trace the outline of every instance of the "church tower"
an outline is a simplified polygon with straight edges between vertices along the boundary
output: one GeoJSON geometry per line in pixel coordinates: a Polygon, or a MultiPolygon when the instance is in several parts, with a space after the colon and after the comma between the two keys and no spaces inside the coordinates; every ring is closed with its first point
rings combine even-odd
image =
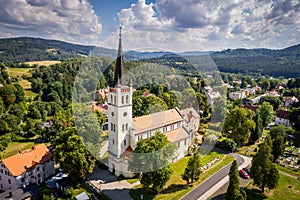
{"type": "Polygon", "coordinates": [[[118,52],[115,72],[113,85],[108,88],[108,152],[108,166],[110,171],[118,176],[122,173],[122,155],[130,146],[130,134],[132,127],[132,98],[133,88],[131,83],[129,86],[126,85],[124,63],[122,51],[122,35],[121,31],[122,29],[120,26],[119,41],[118,52]]]}

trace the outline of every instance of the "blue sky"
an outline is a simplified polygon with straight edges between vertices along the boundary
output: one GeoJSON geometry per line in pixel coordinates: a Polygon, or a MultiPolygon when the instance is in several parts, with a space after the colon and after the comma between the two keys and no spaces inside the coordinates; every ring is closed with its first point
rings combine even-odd
{"type": "Polygon", "coordinates": [[[269,48],[276,49],[283,48],[300,43],[300,1],[296,0],[234,0],[126,0],[8,0],[0,0],[1,7],[0,12],[0,38],[24,36],[38,37],[61,40],[74,43],[103,46],[116,49],[117,39],[117,27],[122,24],[124,33],[123,37],[125,50],[133,49],[140,50],[150,49],[155,50],[183,51],[194,50],[221,50],[229,48],[269,48]]]}

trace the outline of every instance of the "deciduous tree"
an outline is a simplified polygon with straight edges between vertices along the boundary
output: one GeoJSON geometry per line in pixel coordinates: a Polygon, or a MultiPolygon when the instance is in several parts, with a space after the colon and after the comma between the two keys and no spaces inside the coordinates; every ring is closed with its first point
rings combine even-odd
{"type": "Polygon", "coordinates": [[[55,161],[59,163],[64,172],[68,173],[71,179],[76,180],[80,178],[84,178],[87,174],[92,172],[95,162],[91,155],[87,150],[83,143],[82,139],[77,135],[75,129],[70,129],[60,133],[60,134],[55,140],[53,144],[54,149],[53,153],[55,161]]]}
{"type": "Polygon", "coordinates": [[[160,192],[165,184],[169,180],[172,173],[172,169],[170,165],[170,161],[173,157],[176,149],[176,146],[171,143],[166,137],[165,135],[158,131],[155,135],[149,138],[141,140],[138,142],[136,147],[133,152],[132,157],[129,163],[129,170],[140,174],[140,181],[143,186],[148,190],[152,190],[156,193],[160,192]]]}

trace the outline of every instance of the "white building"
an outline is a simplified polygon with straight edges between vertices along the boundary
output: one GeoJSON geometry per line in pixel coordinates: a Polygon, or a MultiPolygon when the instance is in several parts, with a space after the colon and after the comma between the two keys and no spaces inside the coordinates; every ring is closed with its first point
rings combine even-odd
{"type": "Polygon", "coordinates": [[[173,162],[181,158],[188,153],[188,149],[191,142],[191,134],[184,125],[184,119],[179,110],[175,109],[168,110],[134,118],[132,118],[132,95],[134,90],[132,84],[128,86],[124,84],[124,66],[121,42],[121,33],[120,35],[119,46],[115,72],[114,87],[109,87],[108,94],[108,163],[109,171],[118,176],[121,174],[126,177],[134,176],[128,169],[128,160],[138,141],[152,136],[159,131],[165,134],[169,141],[170,141],[178,146],[176,154],[172,160],[173,162]]]}
{"type": "Polygon", "coordinates": [[[298,102],[298,99],[297,98],[293,96],[294,97],[284,97],[283,99],[285,108],[286,107],[288,107],[293,105],[293,104],[298,102]]]}
{"type": "Polygon", "coordinates": [[[52,155],[48,148],[44,144],[40,144],[35,146],[28,150],[20,152],[19,153],[8,158],[4,159],[0,162],[0,190],[6,190],[15,189],[20,187],[24,187],[31,183],[35,183],[40,184],[44,182],[46,178],[51,177],[54,173],[54,161],[51,159],[52,155]]]}
{"type": "Polygon", "coordinates": [[[237,91],[235,92],[230,92],[229,94],[229,98],[232,100],[242,99],[246,98],[246,93],[243,91],[237,91]]]}
{"type": "Polygon", "coordinates": [[[275,121],[275,125],[278,125],[291,126],[289,119],[289,112],[284,110],[278,110],[276,116],[275,121]]]}

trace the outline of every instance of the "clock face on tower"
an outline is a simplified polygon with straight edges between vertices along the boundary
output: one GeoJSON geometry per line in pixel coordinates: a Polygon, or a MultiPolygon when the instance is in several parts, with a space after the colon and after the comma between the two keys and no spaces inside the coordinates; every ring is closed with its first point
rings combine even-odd
{"type": "Polygon", "coordinates": [[[123,115],[125,118],[127,116],[127,112],[124,112],[123,115]]]}

